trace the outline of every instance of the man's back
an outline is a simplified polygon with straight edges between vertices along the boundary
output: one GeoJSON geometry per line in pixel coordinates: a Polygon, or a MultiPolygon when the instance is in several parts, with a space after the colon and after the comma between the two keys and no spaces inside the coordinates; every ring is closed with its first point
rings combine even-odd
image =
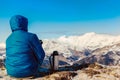
{"type": "Polygon", "coordinates": [[[13,32],[12,33],[7,39],[6,42],[6,59],[5,64],[6,62],[7,73],[12,76],[15,77],[26,77],[34,75],[37,71],[38,67],[42,62],[44,58],[45,54],[40,43],[39,42],[39,41],[36,35],[31,33],[27,32],[25,27],[24,26],[23,24],[21,29],[21,27],[19,27],[18,21],[17,25],[14,26],[15,22],[13,25],[11,21],[12,26],[11,28],[13,32]]]}

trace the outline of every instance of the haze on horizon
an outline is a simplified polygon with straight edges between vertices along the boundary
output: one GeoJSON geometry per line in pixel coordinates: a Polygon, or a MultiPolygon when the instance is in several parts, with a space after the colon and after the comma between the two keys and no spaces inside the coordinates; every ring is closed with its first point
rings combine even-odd
{"type": "Polygon", "coordinates": [[[3,42],[4,42],[11,32],[9,24],[9,19],[14,15],[19,14],[25,16],[29,19],[29,25],[28,27],[30,32],[36,33],[40,39],[51,38],[56,38],[61,36],[64,35],[70,36],[71,35],[75,35],[92,32],[98,33],[102,33],[116,35],[120,35],[120,0],[49,0],[25,0],[18,0],[20,1],[12,0],[1,0],[0,3],[0,28],[0,43],[3,42]]]}

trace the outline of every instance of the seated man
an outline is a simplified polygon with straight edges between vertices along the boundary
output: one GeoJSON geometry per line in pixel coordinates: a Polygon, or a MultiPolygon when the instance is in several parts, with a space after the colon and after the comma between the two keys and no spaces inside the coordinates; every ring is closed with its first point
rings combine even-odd
{"type": "Polygon", "coordinates": [[[10,20],[10,24],[12,32],[10,36],[7,38],[6,43],[6,55],[5,66],[7,70],[7,74],[13,77],[21,78],[26,77],[34,76],[38,71],[38,65],[39,67],[42,63],[45,56],[45,53],[36,34],[33,34],[26,31],[28,31],[27,26],[28,26],[28,22],[27,18],[24,18],[26,17],[19,15],[15,15],[17,16],[13,16],[10,20]]]}

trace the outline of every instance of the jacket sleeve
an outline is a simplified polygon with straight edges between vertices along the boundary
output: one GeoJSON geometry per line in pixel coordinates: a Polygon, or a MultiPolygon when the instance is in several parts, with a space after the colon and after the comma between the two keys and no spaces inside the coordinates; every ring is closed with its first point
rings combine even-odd
{"type": "Polygon", "coordinates": [[[30,40],[31,46],[32,50],[33,49],[35,57],[37,58],[39,65],[41,65],[44,59],[45,55],[45,53],[43,49],[41,44],[40,43],[39,39],[38,39],[37,35],[34,34],[32,37],[31,42],[30,40]]]}

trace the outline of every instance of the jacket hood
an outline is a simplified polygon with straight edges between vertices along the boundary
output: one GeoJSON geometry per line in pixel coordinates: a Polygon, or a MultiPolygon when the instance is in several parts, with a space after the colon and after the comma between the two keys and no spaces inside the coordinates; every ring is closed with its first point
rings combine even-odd
{"type": "Polygon", "coordinates": [[[28,19],[25,17],[20,15],[17,15],[13,16],[10,20],[10,24],[12,32],[14,31],[21,30],[28,31],[28,27],[27,29],[28,23],[28,19]]]}

